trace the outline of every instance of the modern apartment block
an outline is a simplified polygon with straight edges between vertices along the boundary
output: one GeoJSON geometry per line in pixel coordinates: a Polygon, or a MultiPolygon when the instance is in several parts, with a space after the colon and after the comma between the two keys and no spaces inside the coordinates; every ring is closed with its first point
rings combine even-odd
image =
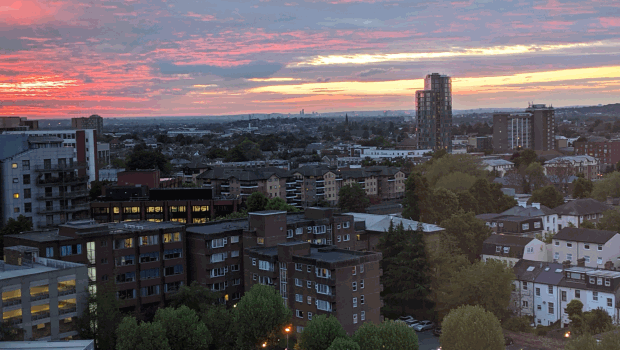
{"type": "Polygon", "coordinates": [[[292,197],[293,188],[289,188],[294,182],[290,173],[286,170],[274,167],[260,168],[225,168],[215,167],[204,172],[197,176],[197,180],[201,186],[210,185],[216,195],[228,196],[234,198],[246,198],[255,192],[260,192],[264,194],[269,198],[279,197],[289,202],[292,197]]]}
{"type": "Polygon", "coordinates": [[[97,140],[97,131],[93,129],[87,129],[83,130],[39,130],[17,131],[4,131],[3,134],[24,134],[29,136],[56,137],[62,139],[62,146],[74,149],[73,163],[86,164],[86,168],[79,171],[79,176],[87,176],[89,182],[98,180],[98,163],[97,140]]]}
{"type": "Polygon", "coordinates": [[[9,218],[16,218],[22,214],[31,220],[35,229],[53,227],[71,220],[88,218],[88,202],[87,177],[79,173],[85,171],[86,165],[75,161],[75,153],[74,149],[62,146],[63,140],[54,136],[36,136],[21,134],[1,134],[0,139],[0,192],[1,196],[0,207],[0,224],[4,225],[9,218]]]}
{"type": "Polygon", "coordinates": [[[29,120],[25,117],[20,117],[4,116],[0,118],[0,131],[16,131],[37,130],[38,128],[38,120],[29,120]]]}
{"type": "Polygon", "coordinates": [[[28,232],[17,235],[5,236],[5,245],[25,245],[35,247],[48,258],[56,258],[64,261],[80,263],[88,266],[88,280],[92,291],[111,283],[116,290],[117,297],[122,300],[121,308],[125,311],[139,311],[153,307],[160,307],[183,285],[187,284],[185,251],[186,247],[185,226],[179,223],[169,222],[158,223],[141,221],[110,224],[100,224],[87,220],[73,222],[60,226],[58,230],[38,232],[28,232]]]}
{"type": "Polygon", "coordinates": [[[111,222],[133,221],[137,220],[155,222],[171,221],[192,224],[205,223],[219,217],[235,212],[242,202],[242,198],[213,198],[211,188],[183,188],[149,189],[145,186],[113,186],[105,189],[105,195],[99,197],[90,203],[91,218],[100,223],[111,222]]]}
{"type": "Polygon", "coordinates": [[[338,319],[347,333],[351,335],[365,322],[381,323],[380,309],[382,305],[380,277],[382,273],[380,267],[381,253],[352,251],[340,249],[333,246],[322,246],[300,241],[290,241],[271,246],[259,246],[244,249],[244,276],[246,288],[258,283],[272,286],[278,290],[293,313],[292,324],[297,333],[301,333],[313,316],[322,315],[333,315],[338,319]]]}
{"type": "Polygon", "coordinates": [[[39,257],[39,248],[26,246],[5,246],[4,251],[4,261],[0,261],[0,286],[2,294],[2,304],[0,310],[3,322],[15,329],[22,340],[35,340],[39,341],[69,339],[77,335],[77,328],[76,321],[86,307],[87,299],[87,265],[39,257]]]}
{"type": "Polygon", "coordinates": [[[451,153],[452,149],[452,108],[451,79],[449,76],[433,73],[426,76],[424,90],[416,91],[417,130],[418,140],[418,149],[430,149],[435,150],[444,149],[451,153]]]}
{"type": "Polygon", "coordinates": [[[531,149],[539,151],[545,151],[555,149],[555,129],[554,107],[548,107],[544,104],[531,104],[521,113],[495,113],[493,116],[493,149],[497,152],[504,152],[519,149],[531,149]]]}
{"type": "Polygon", "coordinates": [[[79,130],[90,129],[95,129],[100,136],[103,131],[103,118],[98,115],[92,115],[87,118],[83,117],[79,118],[71,118],[71,124],[72,128],[79,130]]]}
{"type": "Polygon", "coordinates": [[[614,167],[620,160],[620,140],[607,140],[603,141],[590,141],[574,142],[575,155],[586,155],[597,158],[600,164],[606,168],[613,165],[614,167]]]}

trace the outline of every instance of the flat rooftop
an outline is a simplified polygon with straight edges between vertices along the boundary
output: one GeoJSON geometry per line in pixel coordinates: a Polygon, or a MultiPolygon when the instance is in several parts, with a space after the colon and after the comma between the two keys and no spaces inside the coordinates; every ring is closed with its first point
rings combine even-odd
{"type": "MultiPolygon", "coordinates": [[[[379,254],[375,252],[368,252],[354,251],[336,248],[334,245],[329,246],[310,244],[310,255],[303,255],[303,257],[330,263],[352,260],[363,256],[379,254]]],[[[306,243],[302,241],[290,241],[285,243],[281,243],[277,246],[267,247],[256,247],[250,248],[250,251],[254,251],[260,254],[270,256],[278,256],[278,247],[279,245],[290,246],[306,243]]]]}
{"type": "Polygon", "coordinates": [[[239,219],[241,220],[229,221],[225,221],[195,226],[190,226],[186,228],[186,232],[208,235],[237,230],[246,230],[249,228],[248,219],[239,219]]]}
{"type": "Polygon", "coordinates": [[[286,211],[276,210],[264,210],[262,211],[250,212],[249,215],[265,215],[282,214],[287,214],[287,212],[286,211]]]}
{"type": "Polygon", "coordinates": [[[152,230],[164,229],[179,228],[183,228],[185,225],[181,223],[170,221],[161,222],[141,221],[125,221],[127,222],[113,223],[107,223],[108,227],[112,230],[122,230],[126,231],[145,230],[145,231],[152,230]]]}
{"type": "Polygon", "coordinates": [[[73,238],[65,236],[58,235],[58,230],[34,231],[26,232],[19,234],[12,235],[8,235],[5,237],[19,238],[31,241],[38,242],[50,242],[60,240],[58,241],[68,240],[72,240],[73,238]]]}
{"type": "Polygon", "coordinates": [[[67,341],[10,341],[0,342],[0,349],[13,350],[11,349],[20,350],[27,350],[50,349],[84,350],[94,349],[94,340],[71,340],[67,341]]]}
{"type": "Polygon", "coordinates": [[[36,262],[26,265],[19,266],[3,263],[5,262],[0,263],[0,280],[10,279],[20,277],[66,269],[77,267],[85,266],[87,265],[63,261],[45,258],[37,258],[36,262]]]}

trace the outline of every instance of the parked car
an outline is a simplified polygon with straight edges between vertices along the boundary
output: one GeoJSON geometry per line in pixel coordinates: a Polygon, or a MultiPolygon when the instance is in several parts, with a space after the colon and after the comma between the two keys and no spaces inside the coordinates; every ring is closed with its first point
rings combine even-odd
{"type": "Polygon", "coordinates": [[[420,322],[413,327],[414,329],[414,330],[418,331],[418,332],[432,329],[434,326],[433,322],[426,320],[420,322]]]}
{"type": "Polygon", "coordinates": [[[414,320],[410,322],[407,322],[408,327],[412,328],[418,325],[420,321],[414,320]]]}
{"type": "Polygon", "coordinates": [[[441,327],[435,327],[433,330],[433,335],[437,336],[441,336],[442,332],[441,327]]]}
{"type": "Polygon", "coordinates": [[[411,316],[400,316],[398,319],[406,322],[410,320],[414,320],[415,319],[411,316]]]}
{"type": "Polygon", "coordinates": [[[514,342],[512,338],[506,336],[504,337],[505,343],[505,345],[512,345],[514,342]]]}

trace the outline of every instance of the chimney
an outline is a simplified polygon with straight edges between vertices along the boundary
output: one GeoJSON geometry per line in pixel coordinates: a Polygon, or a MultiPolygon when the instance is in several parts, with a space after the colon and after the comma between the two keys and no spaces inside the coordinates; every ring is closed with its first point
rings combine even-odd
{"type": "Polygon", "coordinates": [[[577,267],[585,267],[585,258],[580,258],[578,259],[577,260],[577,267]]]}
{"type": "Polygon", "coordinates": [[[540,209],[540,203],[532,203],[531,206],[535,208],[540,209]]]}
{"type": "Polygon", "coordinates": [[[571,262],[568,260],[566,260],[562,262],[562,265],[563,269],[566,269],[571,267],[571,262]]]}
{"type": "Polygon", "coordinates": [[[518,206],[520,206],[524,208],[528,207],[527,206],[527,201],[518,201],[518,206]]]}
{"type": "Polygon", "coordinates": [[[605,262],[604,267],[605,270],[615,270],[613,262],[611,260],[607,260],[609,261],[605,262]]]}

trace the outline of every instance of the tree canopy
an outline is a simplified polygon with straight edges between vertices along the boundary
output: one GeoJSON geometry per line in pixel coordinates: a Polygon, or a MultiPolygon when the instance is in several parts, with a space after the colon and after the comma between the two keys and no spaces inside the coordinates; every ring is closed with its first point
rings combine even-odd
{"type": "Polygon", "coordinates": [[[327,349],[328,350],[360,350],[360,346],[357,343],[350,339],[346,338],[336,338],[327,349]]]}
{"type": "Polygon", "coordinates": [[[339,191],[339,198],[338,205],[343,212],[357,212],[364,213],[366,208],[370,205],[370,200],[367,195],[364,189],[357,183],[349,184],[342,187],[339,191]]]}
{"type": "Polygon", "coordinates": [[[563,204],[564,204],[564,197],[555,187],[550,185],[539,189],[533,192],[532,195],[528,201],[528,203],[539,203],[548,207],[552,209],[563,204]]]}
{"type": "Polygon", "coordinates": [[[263,193],[259,192],[253,192],[248,198],[246,202],[246,205],[249,212],[253,212],[265,210],[265,208],[269,200],[263,193]]]}
{"type": "Polygon", "coordinates": [[[486,350],[504,350],[505,348],[503,333],[499,320],[490,312],[486,311],[483,307],[479,306],[465,305],[452,310],[444,319],[442,323],[442,334],[439,341],[444,349],[475,350],[485,349],[486,350]]]}
{"type": "Polygon", "coordinates": [[[465,154],[458,154],[454,155],[450,154],[446,154],[440,158],[436,159],[423,165],[426,169],[425,176],[431,186],[435,187],[441,178],[455,172],[459,172],[470,176],[476,178],[484,176],[485,172],[479,158],[465,154]]]}
{"type": "Polygon", "coordinates": [[[588,179],[582,177],[578,177],[577,179],[573,181],[573,193],[572,197],[576,199],[581,198],[585,198],[589,197],[592,192],[594,188],[594,185],[592,181],[588,179]]]}
{"type": "Polygon", "coordinates": [[[167,339],[164,326],[159,322],[138,322],[135,317],[124,317],[116,331],[117,339],[116,350],[172,350],[167,339]]]}
{"type": "Polygon", "coordinates": [[[432,190],[427,201],[423,201],[424,205],[421,211],[422,212],[421,219],[424,222],[440,225],[445,220],[449,218],[459,209],[459,204],[457,195],[447,189],[441,187],[437,187],[432,190]]]}
{"type": "Polygon", "coordinates": [[[616,197],[620,197],[620,171],[616,171],[605,175],[602,179],[594,183],[593,189],[591,194],[592,198],[602,201],[606,200],[608,196],[616,198],[616,197]]]}
{"type": "Polygon", "coordinates": [[[83,339],[94,339],[97,349],[114,349],[116,346],[116,341],[117,329],[122,320],[122,315],[119,309],[121,303],[116,297],[114,286],[110,284],[98,285],[97,293],[88,295],[87,305],[82,314],[78,319],[77,327],[79,336],[83,339]]]}
{"type": "Polygon", "coordinates": [[[31,220],[25,216],[20,214],[17,219],[9,218],[4,226],[0,230],[0,248],[3,252],[4,244],[4,235],[12,235],[19,234],[23,232],[32,230],[33,225],[31,220]]]}
{"type": "Polygon", "coordinates": [[[319,315],[314,317],[306,326],[301,334],[298,344],[301,350],[323,350],[329,347],[335,339],[342,338],[346,338],[347,334],[340,323],[337,318],[331,315],[319,315]]]}
{"type": "Polygon", "coordinates": [[[361,350],[374,350],[379,349],[402,350],[419,350],[418,337],[414,330],[402,322],[396,322],[391,320],[387,320],[377,325],[370,323],[364,323],[355,333],[352,338],[359,346],[361,350]]]}
{"type": "Polygon", "coordinates": [[[402,215],[404,218],[408,218],[412,220],[419,221],[420,219],[423,202],[428,200],[430,193],[430,189],[427,180],[418,173],[411,173],[408,177],[405,183],[405,193],[403,203],[403,210],[402,215]]]}
{"type": "Polygon", "coordinates": [[[161,152],[154,150],[136,150],[129,155],[126,162],[126,166],[129,170],[150,169],[159,169],[162,173],[166,173],[171,172],[172,168],[167,158],[161,152]]]}
{"type": "Polygon", "coordinates": [[[212,339],[211,334],[203,322],[200,322],[200,318],[195,311],[184,305],[177,309],[173,308],[165,308],[157,310],[155,317],[153,322],[161,324],[165,331],[165,336],[167,339],[171,350],[184,350],[188,349],[207,350],[212,339]]]}
{"type": "Polygon", "coordinates": [[[193,281],[189,286],[183,285],[173,297],[170,305],[175,308],[185,306],[197,313],[200,313],[209,308],[217,304],[220,297],[219,293],[214,292],[198,283],[197,281],[193,281]]]}
{"type": "Polygon", "coordinates": [[[456,213],[448,219],[442,222],[442,226],[445,230],[444,235],[445,242],[453,242],[455,249],[461,254],[466,255],[471,264],[480,259],[482,252],[483,242],[491,235],[491,231],[482,220],[475,217],[474,213],[461,211],[456,213]]]}

